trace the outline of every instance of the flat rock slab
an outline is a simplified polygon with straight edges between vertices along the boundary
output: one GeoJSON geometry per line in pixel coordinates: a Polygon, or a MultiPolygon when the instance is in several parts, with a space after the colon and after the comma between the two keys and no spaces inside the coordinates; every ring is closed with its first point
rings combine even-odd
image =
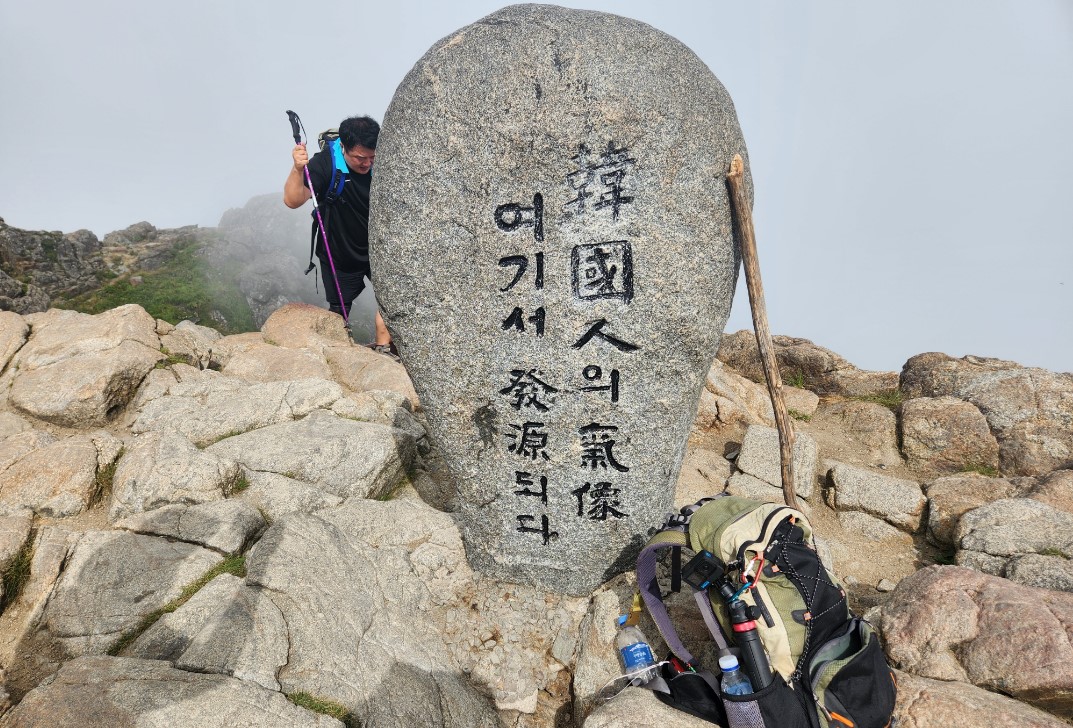
{"type": "Polygon", "coordinates": [[[179,596],[183,588],[197,580],[222,559],[222,555],[194,545],[119,531],[89,531],[79,540],[51,596],[42,618],[42,626],[56,639],[63,643],[69,655],[104,652],[139,624],[140,620],[179,596]]]}
{"type": "Polygon", "coordinates": [[[997,576],[1004,576],[1020,583],[1041,587],[1073,591],[1073,571],[1068,560],[1073,559],[1073,515],[1031,498],[1006,498],[981,506],[962,515],[956,530],[957,563],[997,576]]]}
{"type": "Polygon", "coordinates": [[[270,521],[274,522],[291,513],[308,513],[318,510],[339,505],[343,499],[307,483],[275,473],[244,470],[250,486],[237,495],[237,498],[247,502],[264,514],[270,521]]]}
{"type": "Polygon", "coordinates": [[[135,514],[115,523],[116,527],[137,533],[160,536],[203,546],[227,554],[239,553],[249,540],[266,526],[266,520],[255,506],[241,500],[229,499],[194,505],[172,504],[144,513],[135,514]]]}
{"type": "Polygon", "coordinates": [[[289,303],[275,310],[267,319],[261,329],[265,343],[288,348],[318,350],[326,346],[338,346],[349,347],[351,343],[340,315],[323,308],[304,303],[289,303]]]}
{"type": "Polygon", "coordinates": [[[829,478],[833,486],[826,491],[829,505],[839,511],[849,510],[861,511],[879,518],[907,532],[914,532],[920,525],[926,500],[919,485],[914,481],[882,475],[867,469],[829,461],[829,478]]]}
{"type": "Polygon", "coordinates": [[[700,392],[730,309],[738,268],[725,175],[733,155],[746,151],[729,94],[707,67],[682,43],[642,23],[613,15],[544,5],[512,5],[458,31],[433,46],[401,83],[383,122],[371,200],[370,252],[379,302],[428,415],[431,433],[460,484],[460,514],[469,559],[477,568],[497,577],[582,594],[629,567],[652,525],[658,524],[672,503],[674,485],[700,392]]]}
{"type": "Polygon", "coordinates": [[[1067,728],[1069,724],[1039,709],[1005,696],[964,683],[927,679],[899,671],[896,675],[898,689],[895,713],[898,728],[979,728],[984,725],[990,728],[1067,728]]]}
{"type": "Polygon", "coordinates": [[[310,350],[302,349],[292,349],[260,343],[232,356],[222,371],[227,375],[251,381],[282,381],[311,378],[318,379],[329,379],[331,375],[326,363],[320,355],[310,350]]]}
{"type": "Polygon", "coordinates": [[[344,395],[338,384],[322,379],[308,379],[263,383],[250,383],[222,376],[199,376],[180,382],[174,381],[160,388],[155,396],[139,397],[139,412],[131,430],[136,434],[153,431],[173,431],[181,433],[197,446],[205,447],[222,439],[262,427],[304,417],[315,409],[330,407],[344,395]]]}
{"type": "Polygon", "coordinates": [[[301,691],[323,696],[347,706],[363,725],[491,728],[500,725],[493,707],[461,673],[438,632],[439,620],[413,616],[426,613],[443,590],[435,571],[418,570],[406,552],[424,551],[426,560],[443,551],[443,542],[453,530],[456,553],[453,564],[461,562],[461,545],[450,518],[423,505],[352,500],[349,504],[318,515],[290,515],[272,526],[249,554],[247,583],[267,590],[288,624],[290,647],[287,663],[277,676],[285,692],[301,691]],[[370,508],[373,519],[361,517],[370,508]]]}
{"type": "Polygon", "coordinates": [[[53,681],[30,692],[20,704],[0,720],[1,728],[77,728],[81,726],[108,726],[112,728],[233,728],[237,726],[256,726],[266,728],[344,728],[344,724],[336,719],[295,706],[283,695],[249,682],[219,675],[201,674],[174,669],[165,662],[112,657],[95,656],[79,658],[64,665],[53,681]]]}
{"type": "Polygon", "coordinates": [[[0,316],[0,370],[7,366],[12,357],[25,343],[29,334],[29,326],[20,315],[11,311],[1,311],[0,316]]]}
{"type": "Polygon", "coordinates": [[[907,397],[932,397],[953,396],[971,403],[981,411],[997,440],[1002,472],[1020,475],[1040,475],[1066,466],[1073,457],[1073,373],[1056,373],[1041,369],[1024,367],[1014,362],[975,356],[968,356],[956,359],[945,354],[932,352],[914,356],[907,361],[901,373],[900,388],[907,397]]]}
{"type": "MultiPolygon", "coordinates": [[[[736,464],[740,470],[780,489],[782,489],[781,456],[779,436],[776,429],[758,425],[751,425],[746,431],[736,464]]],[[[796,494],[803,498],[811,497],[815,483],[817,460],[817,446],[812,437],[802,432],[795,433],[793,452],[794,488],[796,494]]]]}
{"type": "Polygon", "coordinates": [[[286,624],[282,614],[263,590],[247,587],[241,578],[221,573],[174,612],[163,616],[125,650],[123,656],[170,661],[175,667],[201,673],[223,674],[254,682],[271,690],[279,690],[280,686],[275,676],[279,669],[287,663],[289,645],[286,624]]]}
{"type": "Polygon", "coordinates": [[[928,678],[969,682],[980,687],[1002,692],[1066,719],[1073,717],[1073,648],[1069,636],[1073,629],[1073,594],[1026,587],[1001,578],[954,566],[930,566],[904,579],[881,610],[879,622],[888,655],[895,667],[928,678]]]}
{"type": "Polygon", "coordinates": [[[25,506],[44,516],[53,517],[71,516],[80,513],[88,506],[96,491],[96,479],[98,468],[98,451],[92,440],[84,435],[52,443],[27,453],[0,474],[0,501],[6,505],[25,506]]]}
{"type": "Polygon", "coordinates": [[[999,447],[986,419],[975,405],[955,397],[945,396],[936,398],[924,397],[907,400],[902,404],[900,421],[902,449],[911,465],[927,465],[940,471],[959,472],[972,467],[997,469],[999,465],[999,447]]]}
{"type": "Polygon", "coordinates": [[[405,397],[413,409],[419,408],[419,400],[407,370],[399,363],[384,355],[362,346],[333,347],[323,352],[334,380],[353,392],[365,392],[379,390],[385,390],[395,392],[405,397]]]}
{"type": "Polygon", "coordinates": [[[320,489],[343,498],[354,497],[376,497],[395,486],[413,460],[415,448],[412,436],[400,430],[376,424],[346,420],[326,411],[316,411],[303,419],[271,426],[226,439],[207,448],[204,453],[239,462],[249,470],[272,472],[315,485],[320,489]]]}
{"type": "Polygon", "coordinates": [[[10,398],[13,405],[26,414],[63,426],[76,428],[102,426],[113,420],[132,398],[143,378],[164,356],[159,350],[160,343],[155,331],[155,320],[139,306],[130,303],[95,316],[56,309],[29,317],[32,327],[30,338],[11,360],[19,367],[12,379],[10,398]]]}
{"type": "Polygon", "coordinates": [[[135,439],[129,451],[120,460],[115,472],[109,517],[113,520],[174,503],[194,504],[220,500],[227,496],[237,481],[240,471],[238,464],[215,454],[199,450],[186,438],[173,432],[150,432],[135,439]]]}

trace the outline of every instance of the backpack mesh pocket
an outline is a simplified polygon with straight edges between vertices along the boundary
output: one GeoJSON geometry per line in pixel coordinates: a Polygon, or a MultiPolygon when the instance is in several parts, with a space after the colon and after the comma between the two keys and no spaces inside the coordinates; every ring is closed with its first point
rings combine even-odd
{"type": "Polygon", "coordinates": [[[847,632],[825,644],[818,650],[810,668],[812,688],[820,703],[829,712],[848,719],[858,728],[881,728],[888,724],[895,706],[896,688],[877,635],[869,624],[861,618],[854,618],[847,632]]]}
{"type": "Polygon", "coordinates": [[[755,693],[743,695],[721,695],[727,715],[729,728],[811,728],[811,723],[808,718],[799,690],[794,690],[777,677],[772,684],[755,693]]]}

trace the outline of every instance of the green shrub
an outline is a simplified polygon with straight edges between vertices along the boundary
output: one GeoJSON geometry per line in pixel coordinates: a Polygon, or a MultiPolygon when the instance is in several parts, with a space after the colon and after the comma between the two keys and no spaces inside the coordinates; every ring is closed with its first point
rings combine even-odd
{"type": "Polygon", "coordinates": [[[30,575],[30,570],[33,554],[33,546],[34,534],[32,531],[26,541],[15,555],[11,562],[0,577],[3,587],[3,592],[0,598],[0,614],[6,607],[17,599],[30,575]]]}
{"type": "Polygon", "coordinates": [[[165,264],[156,270],[138,273],[143,281],[138,285],[132,285],[128,276],[121,277],[97,289],[75,297],[63,303],[64,307],[90,314],[95,314],[129,303],[139,304],[154,317],[175,324],[185,319],[215,328],[226,334],[256,330],[252,312],[238,285],[239,265],[234,262],[211,264],[201,256],[201,246],[196,240],[174,246],[165,264]],[[217,322],[212,315],[215,310],[224,316],[226,323],[217,322]]]}
{"type": "Polygon", "coordinates": [[[305,692],[297,692],[287,695],[288,699],[293,703],[298,706],[317,713],[327,715],[350,725],[350,715],[345,706],[335,702],[317,697],[305,692]]]}
{"type": "Polygon", "coordinates": [[[895,388],[870,395],[853,396],[849,399],[859,401],[875,403],[883,406],[893,411],[897,410],[904,401],[904,396],[900,389],[895,388]]]}

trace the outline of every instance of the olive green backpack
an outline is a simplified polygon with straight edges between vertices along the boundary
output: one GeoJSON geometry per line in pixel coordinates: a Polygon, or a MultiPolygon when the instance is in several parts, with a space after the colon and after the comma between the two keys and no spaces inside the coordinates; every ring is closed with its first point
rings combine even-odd
{"type": "Polygon", "coordinates": [[[657,577],[657,557],[669,553],[671,589],[677,592],[683,580],[692,588],[706,625],[721,651],[737,652],[747,644],[727,639],[727,635],[743,635],[754,625],[774,676],[769,685],[748,695],[721,695],[730,728],[884,728],[891,724],[897,688],[872,625],[850,612],[843,587],[823,565],[816,551],[811,525],[800,510],[726,495],[704,500],[670,516],[662,529],[652,536],[637,558],[638,586],[647,609],[674,656],[694,669],[702,669],[678,636],[670,620],[657,577]],[[682,550],[692,551],[694,558],[682,565],[682,550]],[[733,625],[729,605],[739,600],[746,606],[736,605],[733,625]]]}

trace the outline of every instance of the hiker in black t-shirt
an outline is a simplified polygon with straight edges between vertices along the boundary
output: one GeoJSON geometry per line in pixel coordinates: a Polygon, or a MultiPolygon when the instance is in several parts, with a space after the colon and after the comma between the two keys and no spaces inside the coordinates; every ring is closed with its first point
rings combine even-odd
{"type": "MultiPolygon", "coordinates": [[[[349,316],[353,302],[365,288],[365,278],[370,276],[368,245],[369,194],[376,145],[380,129],[379,124],[368,116],[346,118],[339,126],[339,138],[347,170],[341,193],[330,200],[328,194],[334,171],[332,155],[329,149],[317,152],[310,160],[304,144],[297,144],[292,151],[293,166],[285,182],[283,200],[289,208],[300,208],[311,196],[303,171],[306,166],[320,205],[335,273],[334,278],[328,255],[318,231],[314,228],[314,235],[319,237],[316,250],[327,300],[331,311],[349,316]]],[[[391,339],[381,316],[377,310],[374,349],[383,353],[390,353],[391,339]]]]}

